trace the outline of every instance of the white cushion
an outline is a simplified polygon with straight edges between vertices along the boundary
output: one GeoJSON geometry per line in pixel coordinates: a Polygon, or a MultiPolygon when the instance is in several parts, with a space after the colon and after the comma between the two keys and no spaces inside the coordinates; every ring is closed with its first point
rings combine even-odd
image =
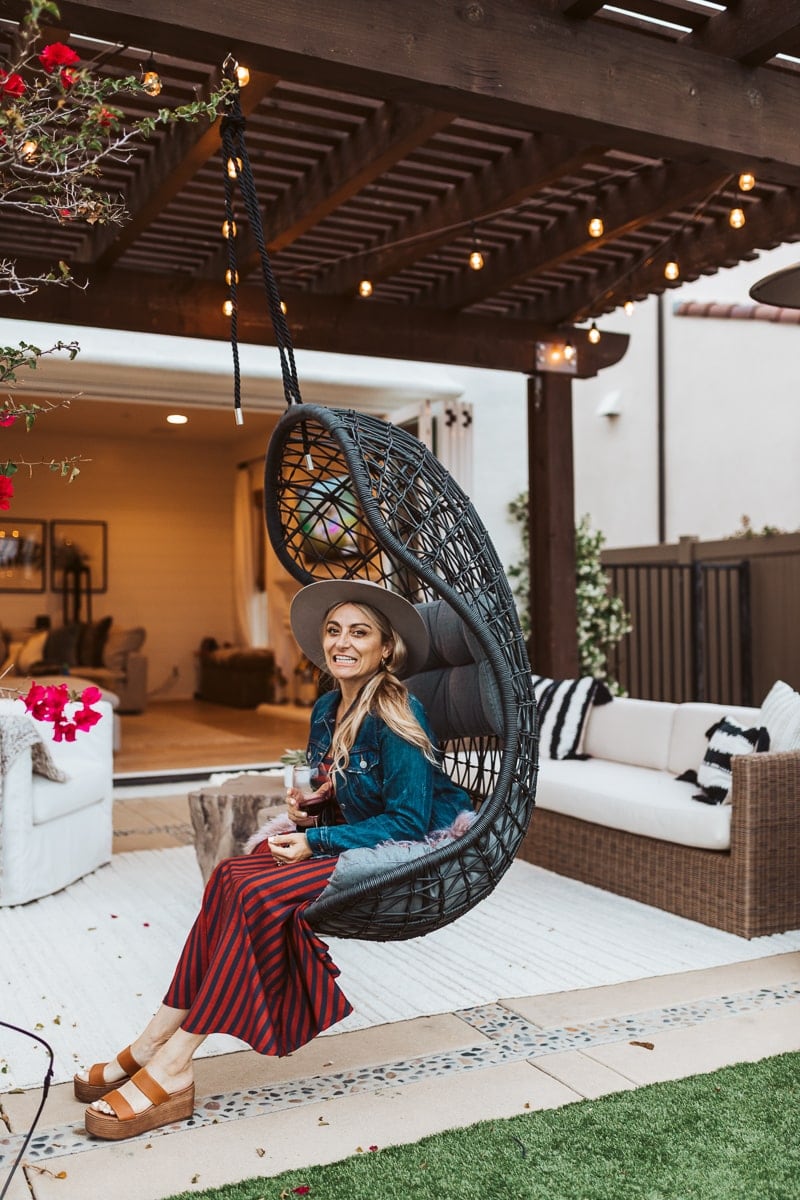
{"type": "Polygon", "coordinates": [[[784,682],[779,680],[773,686],[762,704],[758,723],[765,725],[770,736],[770,748],[774,753],[800,749],[800,694],[784,682]]]}
{"type": "Polygon", "coordinates": [[[707,730],[725,714],[729,715],[746,728],[763,723],[757,709],[732,706],[723,708],[715,704],[696,702],[686,702],[677,706],[673,723],[667,765],[667,770],[677,776],[688,770],[697,770],[704,756],[707,745],[707,730]]]}
{"type": "Polygon", "coordinates": [[[53,781],[37,774],[33,780],[32,800],[32,821],[36,826],[102,802],[107,796],[107,769],[100,763],[87,763],[79,773],[63,782],[53,781]]]}
{"type": "Polygon", "coordinates": [[[593,706],[589,711],[584,742],[584,751],[591,756],[658,770],[665,770],[667,766],[672,725],[677,705],[669,703],[616,697],[613,702],[599,707],[593,706]]]}
{"type": "MultiPolygon", "coordinates": [[[[727,850],[730,846],[731,807],[722,805],[707,806],[693,799],[697,784],[679,782],[667,772],[598,759],[587,761],[565,760],[541,760],[536,799],[538,807],[608,827],[679,844],[713,850],[727,850]]],[[[532,837],[536,835],[536,818],[533,814],[532,837]]]]}

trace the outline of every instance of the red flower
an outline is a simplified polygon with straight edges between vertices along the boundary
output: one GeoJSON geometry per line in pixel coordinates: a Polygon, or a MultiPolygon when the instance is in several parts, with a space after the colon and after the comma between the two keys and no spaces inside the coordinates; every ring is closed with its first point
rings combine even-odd
{"type": "Polygon", "coordinates": [[[14,424],[17,418],[17,414],[9,412],[0,413],[0,427],[8,427],[14,424]]]}
{"type": "Polygon", "coordinates": [[[26,90],[26,86],[22,77],[17,73],[13,73],[9,75],[4,71],[0,70],[0,92],[5,95],[14,96],[22,96],[26,90]]]}
{"type": "Polygon", "coordinates": [[[0,510],[8,510],[10,507],[10,501],[14,495],[14,488],[9,477],[0,473],[0,510]]]}
{"type": "Polygon", "coordinates": [[[23,698],[26,709],[36,720],[53,722],[53,736],[55,741],[75,741],[77,732],[90,730],[101,718],[101,714],[92,709],[90,705],[100,699],[102,693],[96,686],[92,685],[84,689],[80,697],[82,705],[74,714],[74,719],[70,720],[65,711],[66,705],[72,698],[66,684],[52,685],[43,685],[32,682],[28,694],[23,698]]]}
{"type": "Polygon", "coordinates": [[[57,42],[44,47],[39,56],[39,60],[45,71],[52,74],[60,68],[71,67],[77,64],[80,60],[79,55],[65,44],[57,42]]]}
{"type": "Polygon", "coordinates": [[[78,77],[77,72],[69,69],[62,69],[60,75],[61,83],[65,90],[67,90],[74,84],[78,77]]]}

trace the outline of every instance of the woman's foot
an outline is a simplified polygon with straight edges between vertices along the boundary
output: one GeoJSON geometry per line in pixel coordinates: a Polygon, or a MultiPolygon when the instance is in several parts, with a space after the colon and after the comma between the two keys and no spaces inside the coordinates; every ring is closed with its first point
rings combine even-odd
{"type": "Polygon", "coordinates": [[[76,1073],[74,1077],[74,1092],[76,1099],[87,1104],[100,1098],[136,1073],[143,1064],[129,1046],[120,1052],[116,1058],[104,1063],[95,1063],[88,1070],[76,1073]]]}
{"type": "MultiPolygon", "coordinates": [[[[176,1059],[165,1047],[154,1053],[148,1063],[146,1074],[159,1088],[169,1095],[185,1091],[193,1084],[193,1072],[191,1063],[176,1059]]],[[[131,1078],[126,1078],[114,1092],[121,1096],[134,1114],[138,1115],[153,1105],[148,1095],[137,1085],[137,1077],[135,1073],[131,1078]]],[[[115,1110],[106,1098],[97,1097],[90,1108],[108,1116],[115,1116],[115,1110]]]]}
{"type": "Polygon", "coordinates": [[[109,1092],[106,1098],[97,1101],[85,1110],[85,1125],[87,1133],[108,1140],[120,1140],[153,1130],[162,1126],[188,1119],[193,1114],[195,1090],[193,1082],[176,1090],[162,1086],[146,1068],[138,1072],[120,1089],[109,1092]]]}

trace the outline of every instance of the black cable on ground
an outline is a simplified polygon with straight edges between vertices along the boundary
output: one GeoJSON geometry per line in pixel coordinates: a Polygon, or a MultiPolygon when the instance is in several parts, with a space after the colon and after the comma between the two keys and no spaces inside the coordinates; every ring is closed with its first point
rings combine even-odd
{"type": "Polygon", "coordinates": [[[34,1039],[44,1046],[49,1056],[49,1063],[44,1078],[40,1103],[20,1150],[0,1193],[0,1200],[5,1197],[14,1174],[20,1164],[29,1144],[44,1107],[48,1095],[53,1073],[54,1055],[51,1047],[44,1039],[33,1033],[6,1022],[0,1020],[0,1026],[34,1039]]]}

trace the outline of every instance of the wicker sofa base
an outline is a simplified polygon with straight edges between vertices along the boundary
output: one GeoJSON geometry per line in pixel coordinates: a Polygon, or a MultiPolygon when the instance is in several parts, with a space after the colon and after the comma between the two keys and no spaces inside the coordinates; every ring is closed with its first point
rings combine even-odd
{"type": "Polygon", "coordinates": [[[730,852],[712,851],[639,836],[537,807],[519,857],[555,872],[720,929],[749,938],[800,928],[800,805],[798,801],[800,778],[800,754],[755,755],[735,760],[733,805],[734,817],[730,852]]]}

